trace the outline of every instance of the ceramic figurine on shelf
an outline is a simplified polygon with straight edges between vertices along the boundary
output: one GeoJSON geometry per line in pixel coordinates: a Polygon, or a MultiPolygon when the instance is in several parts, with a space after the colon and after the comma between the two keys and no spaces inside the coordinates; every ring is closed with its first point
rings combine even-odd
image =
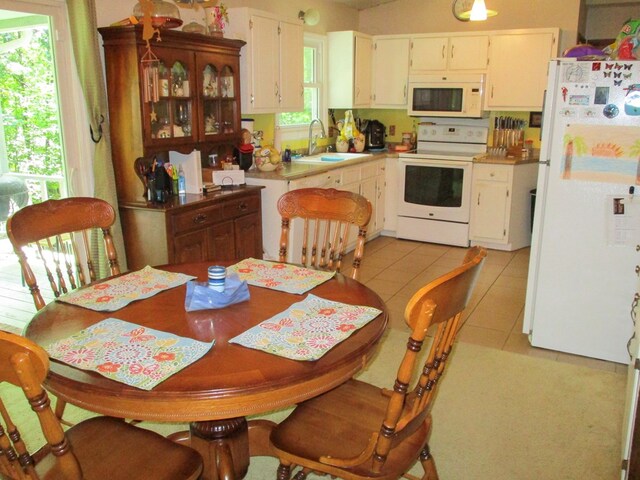
{"type": "Polygon", "coordinates": [[[205,117],[205,133],[214,134],[218,133],[218,128],[216,120],[214,115],[212,114],[211,114],[205,117]]]}

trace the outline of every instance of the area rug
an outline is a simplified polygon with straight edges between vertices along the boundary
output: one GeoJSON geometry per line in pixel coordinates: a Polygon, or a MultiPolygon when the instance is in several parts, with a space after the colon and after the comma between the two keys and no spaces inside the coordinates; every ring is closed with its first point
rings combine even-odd
{"type": "MultiPolygon", "coordinates": [[[[551,480],[560,479],[600,480],[619,478],[623,410],[626,376],[549,360],[497,350],[465,343],[457,343],[451,359],[451,363],[443,379],[433,410],[434,422],[430,445],[442,480],[551,480]]],[[[368,367],[358,377],[375,384],[392,388],[396,368],[404,351],[408,335],[404,332],[391,329],[387,333],[377,354],[368,367]]],[[[278,461],[271,458],[252,458],[247,480],[274,480],[278,461]]],[[[22,432],[29,445],[36,445],[43,440],[35,427],[35,419],[29,419],[29,426],[22,432]]],[[[143,421],[140,425],[166,434],[184,429],[185,425],[167,424],[151,424],[143,421]]],[[[68,404],[64,417],[75,422],[90,414],[68,404]]],[[[4,398],[7,393],[17,400],[17,392],[12,388],[0,384],[0,393],[4,398]]],[[[289,409],[262,416],[277,421],[287,416],[289,409]]],[[[421,475],[421,466],[415,466],[410,472],[421,475]]],[[[25,409],[17,415],[27,416],[25,401],[20,403],[25,409]]],[[[12,407],[17,403],[5,397],[5,402],[12,407]]],[[[313,480],[327,477],[308,476],[313,480]]]]}

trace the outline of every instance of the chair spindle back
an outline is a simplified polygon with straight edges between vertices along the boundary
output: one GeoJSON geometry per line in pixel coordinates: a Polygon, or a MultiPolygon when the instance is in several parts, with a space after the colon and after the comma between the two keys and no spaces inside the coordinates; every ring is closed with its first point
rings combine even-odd
{"type": "MultiPolygon", "coordinates": [[[[65,479],[82,479],[82,473],[78,462],[73,453],[60,423],[51,408],[49,398],[42,386],[49,369],[49,357],[43,349],[32,342],[20,336],[0,331],[0,383],[7,382],[21,388],[30,404],[38,419],[49,449],[54,452],[56,460],[60,466],[60,471],[65,472],[65,479]]],[[[34,467],[38,460],[27,449],[22,439],[18,428],[11,418],[5,404],[0,397],[0,473],[11,479],[39,479],[34,467]]]]}
{"type": "Polygon", "coordinates": [[[96,280],[99,274],[96,270],[93,251],[99,247],[101,235],[108,262],[109,274],[114,275],[120,273],[117,257],[110,230],[115,220],[115,212],[112,206],[106,202],[98,199],[85,197],[75,197],[59,200],[49,200],[42,203],[25,207],[15,213],[7,222],[7,233],[19,260],[25,281],[31,292],[37,309],[43,308],[46,304],[39,287],[34,271],[43,271],[55,297],[96,280]],[[36,258],[41,268],[35,268],[36,258]]]}
{"type": "Polygon", "coordinates": [[[340,271],[349,241],[349,231],[355,226],[358,230],[353,259],[351,277],[357,280],[364,251],[367,228],[372,212],[371,203],[363,196],[351,192],[332,189],[307,188],[290,191],[281,196],[278,202],[278,210],[282,218],[282,225],[279,256],[279,261],[286,262],[290,244],[290,235],[291,221],[296,218],[303,219],[303,238],[299,259],[294,252],[293,262],[312,268],[340,271]]]}
{"type": "Polygon", "coordinates": [[[392,448],[419,428],[428,416],[439,380],[444,372],[451,349],[459,329],[462,314],[469,301],[486,255],[486,249],[479,247],[472,247],[468,252],[461,266],[434,280],[416,292],[409,301],[405,310],[405,321],[411,327],[412,332],[407,344],[407,349],[399,367],[393,391],[391,392],[384,420],[378,438],[373,457],[373,471],[379,472],[392,448]],[[410,389],[411,380],[417,372],[419,354],[431,326],[436,326],[431,345],[414,388],[410,389]]]}

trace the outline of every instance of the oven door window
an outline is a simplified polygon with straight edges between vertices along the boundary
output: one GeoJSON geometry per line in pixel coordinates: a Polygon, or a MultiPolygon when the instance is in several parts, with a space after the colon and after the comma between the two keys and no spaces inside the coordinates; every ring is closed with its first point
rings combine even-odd
{"type": "Polygon", "coordinates": [[[463,88],[426,88],[414,87],[412,105],[414,111],[432,112],[462,112],[463,108],[463,88]]]}
{"type": "Polygon", "coordinates": [[[431,166],[407,165],[405,172],[405,182],[404,201],[413,204],[434,207],[458,208],[462,206],[463,200],[463,192],[464,172],[463,168],[456,168],[448,166],[431,166]]]}

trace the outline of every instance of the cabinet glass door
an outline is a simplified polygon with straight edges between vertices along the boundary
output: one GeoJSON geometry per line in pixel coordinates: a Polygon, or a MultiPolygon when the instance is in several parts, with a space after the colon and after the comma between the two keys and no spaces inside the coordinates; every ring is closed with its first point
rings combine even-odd
{"type": "Polygon", "coordinates": [[[227,65],[222,69],[221,82],[222,86],[221,91],[221,101],[220,105],[223,134],[232,134],[236,132],[236,117],[237,113],[236,108],[236,93],[236,89],[234,71],[227,65]]]}
{"type": "Polygon", "coordinates": [[[229,65],[217,63],[212,59],[201,58],[197,60],[204,60],[204,63],[198,63],[200,96],[202,117],[200,121],[200,135],[202,139],[214,141],[224,139],[230,135],[238,135],[240,126],[238,100],[238,80],[234,69],[229,65]]]}
{"type": "Polygon", "coordinates": [[[157,71],[157,77],[146,74],[144,64],[141,68],[143,78],[150,83],[146,88],[153,93],[147,97],[143,96],[143,105],[142,109],[145,146],[157,146],[176,147],[193,142],[198,132],[193,129],[195,116],[193,98],[194,98],[191,55],[186,55],[178,50],[156,48],[153,53],[160,59],[152,65],[157,71]]]}

